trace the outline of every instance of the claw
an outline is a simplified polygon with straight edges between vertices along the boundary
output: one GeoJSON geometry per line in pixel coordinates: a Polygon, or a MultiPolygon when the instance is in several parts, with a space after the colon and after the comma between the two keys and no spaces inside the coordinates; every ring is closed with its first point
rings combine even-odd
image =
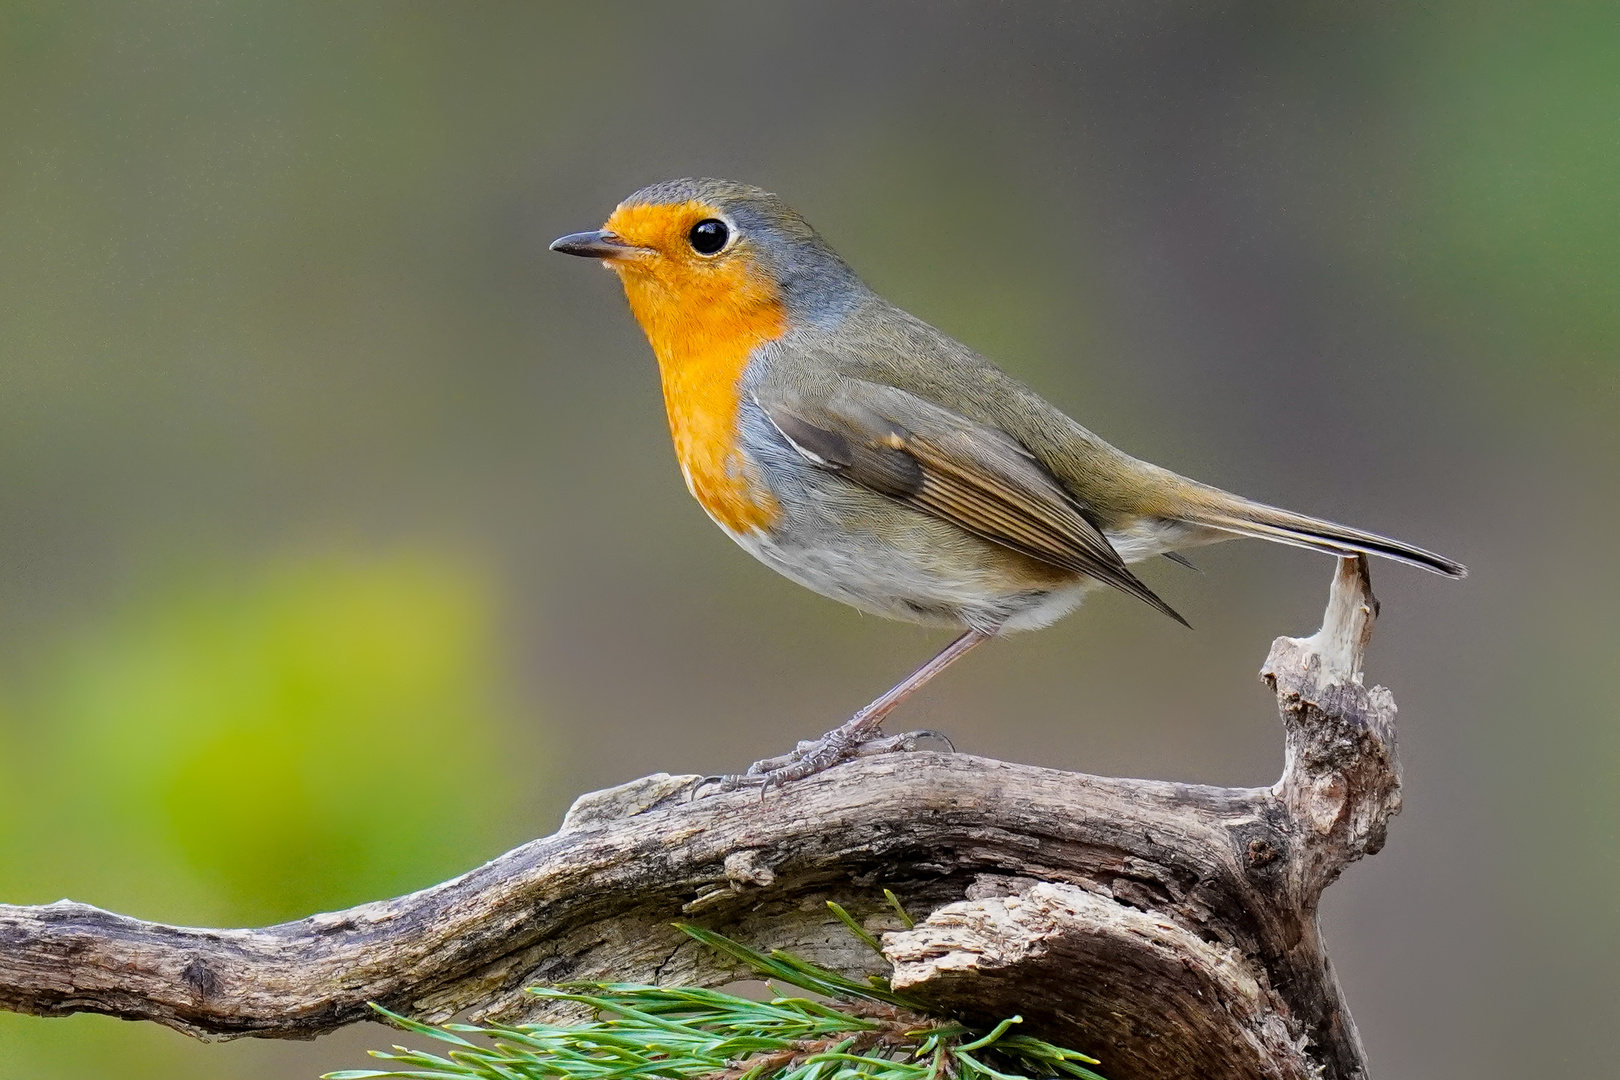
{"type": "Polygon", "coordinates": [[[751,772],[743,774],[724,774],[705,776],[694,782],[688,790],[687,802],[694,802],[711,794],[723,794],[749,787],[759,787],[762,791],[771,784],[772,776],[768,773],[755,773],[751,772]],[[712,785],[715,790],[709,793],[703,789],[712,785]]]}
{"type": "Polygon", "coordinates": [[[712,785],[718,793],[726,793],[747,787],[758,787],[762,802],[769,789],[817,774],[854,758],[890,753],[916,751],[920,740],[933,739],[943,742],[948,752],[955,753],[954,743],[942,732],[932,729],[919,729],[909,732],[853,742],[841,731],[830,732],[818,740],[800,742],[794,751],[756,762],[743,774],[707,776],[694,783],[688,802],[705,797],[704,789],[712,785]]]}
{"type": "Polygon", "coordinates": [[[955,753],[954,743],[944,733],[931,729],[919,729],[913,731],[864,741],[856,749],[856,756],[864,757],[899,752],[912,752],[917,750],[919,741],[926,739],[935,739],[945,744],[947,752],[955,753]]]}
{"type": "Polygon", "coordinates": [[[957,752],[953,741],[943,732],[933,729],[917,729],[902,736],[907,740],[904,747],[908,751],[917,750],[916,741],[923,739],[934,739],[944,744],[947,752],[953,754],[957,752]]]}

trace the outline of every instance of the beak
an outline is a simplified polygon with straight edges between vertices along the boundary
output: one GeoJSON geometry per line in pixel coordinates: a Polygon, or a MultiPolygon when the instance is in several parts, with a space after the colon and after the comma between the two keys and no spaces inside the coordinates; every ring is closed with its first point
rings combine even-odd
{"type": "Polygon", "coordinates": [[[596,230],[565,235],[552,242],[550,246],[551,250],[571,255],[606,260],[621,258],[642,249],[626,242],[613,233],[603,230],[596,230]]]}

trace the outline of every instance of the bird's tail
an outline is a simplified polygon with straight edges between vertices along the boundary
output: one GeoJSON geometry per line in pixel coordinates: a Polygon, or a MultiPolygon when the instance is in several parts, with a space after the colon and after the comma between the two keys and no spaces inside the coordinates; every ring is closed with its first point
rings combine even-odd
{"type": "Polygon", "coordinates": [[[1204,489],[1202,498],[1195,498],[1187,512],[1176,515],[1185,521],[1235,535],[1254,537],[1342,556],[1355,553],[1363,553],[1385,557],[1453,578],[1465,578],[1468,569],[1462,564],[1431,551],[1377,534],[1258,503],[1212,489],[1204,489]]]}

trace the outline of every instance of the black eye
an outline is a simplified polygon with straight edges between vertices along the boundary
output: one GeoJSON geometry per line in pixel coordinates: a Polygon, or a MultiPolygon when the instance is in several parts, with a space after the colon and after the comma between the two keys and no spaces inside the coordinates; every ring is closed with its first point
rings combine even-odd
{"type": "Polygon", "coordinates": [[[689,241],[694,250],[703,255],[711,255],[720,251],[725,245],[729,237],[729,227],[719,219],[703,219],[693,226],[689,234],[689,241]]]}

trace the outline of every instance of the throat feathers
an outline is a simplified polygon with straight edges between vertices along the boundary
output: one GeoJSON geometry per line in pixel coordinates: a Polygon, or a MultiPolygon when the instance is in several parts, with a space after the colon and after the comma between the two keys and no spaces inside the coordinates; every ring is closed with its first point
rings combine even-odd
{"type": "MultiPolygon", "coordinates": [[[[776,504],[762,484],[748,482],[744,472],[749,466],[736,447],[740,379],[754,351],[786,332],[786,310],[774,283],[747,262],[663,264],[656,274],[641,260],[615,260],[608,265],[620,275],[631,310],[645,332],[658,362],[664,399],[676,455],[689,490],[713,520],[735,535],[767,530],[776,515],[776,504]]],[[[650,247],[685,235],[695,222],[719,215],[719,211],[698,201],[669,206],[630,206],[617,209],[605,226],[616,234],[650,247]]]]}

